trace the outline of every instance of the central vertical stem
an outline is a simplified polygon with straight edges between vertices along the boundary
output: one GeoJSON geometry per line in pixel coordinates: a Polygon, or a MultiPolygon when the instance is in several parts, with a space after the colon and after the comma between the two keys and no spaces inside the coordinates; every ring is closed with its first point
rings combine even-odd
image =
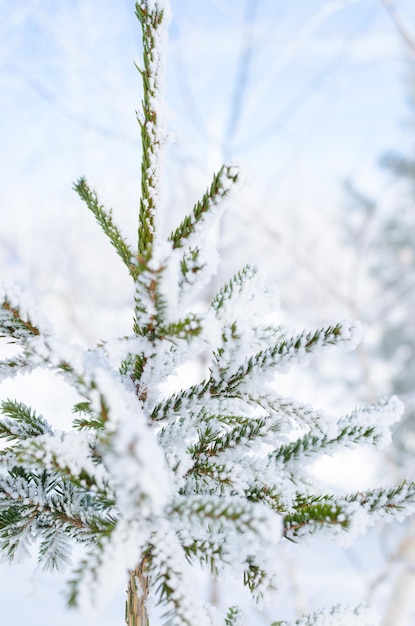
{"type": "Polygon", "coordinates": [[[147,611],[148,587],[148,580],[146,572],[146,557],[141,562],[135,569],[130,571],[129,576],[129,581],[127,590],[126,611],[125,619],[127,626],[149,626],[149,621],[147,611]]]}

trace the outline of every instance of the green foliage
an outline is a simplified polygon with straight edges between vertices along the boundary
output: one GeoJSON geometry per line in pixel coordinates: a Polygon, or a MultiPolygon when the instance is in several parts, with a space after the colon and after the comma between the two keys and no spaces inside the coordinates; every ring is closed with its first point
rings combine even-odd
{"type": "Polygon", "coordinates": [[[220,202],[229,192],[232,184],[236,183],[238,179],[238,173],[234,167],[223,165],[217,174],[214,175],[212,183],[210,187],[203,196],[201,200],[194,206],[192,214],[185,217],[177,229],[170,235],[169,239],[172,243],[174,248],[180,248],[184,246],[184,241],[190,237],[195,231],[198,225],[202,222],[205,215],[209,213],[214,205],[220,202]]]}
{"type": "Polygon", "coordinates": [[[89,188],[85,178],[80,178],[78,182],[74,185],[74,189],[85,203],[94,216],[106,235],[129,270],[130,273],[135,277],[136,267],[133,262],[133,253],[123,237],[119,229],[114,223],[111,209],[108,213],[99,202],[98,198],[95,192],[89,188]]]}
{"type": "Polygon", "coordinates": [[[31,408],[22,403],[12,400],[6,400],[1,402],[0,407],[0,411],[7,419],[0,419],[0,438],[4,438],[7,440],[13,440],[24,439],[30,437],[34,437],[46,434],[51,434],[52,431],[50,426],[42,416],[38,416],[31,408]]]}
{"type": "Polygon", "coordinates": [[[158,133],[159,121],[157,116],[156,103],[157,94],[159,89],[160,71],[159,47],[157,45],[157,35],[163,20],[163,11],[156,6],[153,11],[149,10],[146,2],[137,2],[135,6],[137,16],[141,24],[143,35],[143,69],[137,68],[141,74],[143,85],[142,118],[138,117],[141,130],[142,150],[141,179],[141,192],[139,216],[138,247],[138,264],[150,260],[155,225],[154,223],[158,200],[157,196],[158,178],[159,173],[158,160],[161,138],[158,133]],[[155,72],[154,67],[158,68],[155,72]]]}
{"type": "Polygon", "coordinates": [[[228,626],[238,626],[238,623],[240,623],[239,619],[241,615],[240,609],[236,606],[231,606],[233,607],[230,607],[225,618],[225,625],[228,626]]]}
{"type": "Polygon", "coordinates": [[[21,310],[18,304],[11,301],[11,300],[6,294],[1,302],[0,317],[0,337],[5,337],[11,340],[14,340],[20,343],[30,337],[39,335],[39,329],[34,321],[32,321],[29,315],[25,315],[21,310]]]}
{"type": "Polygon", "coordinates": [[[211,305],[214,310],[218,312],[234,297],[242,292],[245,284],[253,278],[256,274],[257,270],[249,265],[247,265],[229,280],[230,281],[224,285],[213,299],[211,305]]]}
{"type": "Polygon", "coordinates": [[[307,534],[317,532],[323,528],[329,526],[335,526],[347,530],[351,517],[348,513],[347,508],[341,506],[340,502],[331,497],[318,496],[316,497],[306,498],[299,496],[294,504],[294,512],[284,516],[284,535],[288,538],[292,540],[302,536],[304,529],[307,534]]]}

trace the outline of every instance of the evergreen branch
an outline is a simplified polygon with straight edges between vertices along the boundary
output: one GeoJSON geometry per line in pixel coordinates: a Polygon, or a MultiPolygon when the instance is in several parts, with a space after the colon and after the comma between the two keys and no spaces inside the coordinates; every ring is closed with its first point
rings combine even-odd
{"type": "Polygon", "coordinates": [[[31,318],[29,313],[23,314],[17,302],[12,302],[8,295],[4,295],[0,310],[0,337],[10,337],[21,343],[31,337],[40,335],[40,331],[36,323],[31,318]]]}
{"type": "MultiPolygon", "coordinates": [[[[101,410],[99,414],[91,409],[91,403],[88,401],[83,401],[74,405],[72,412],[82,415],[82,414],[86,417],[78,417],[73,420],[73,428],[81,430],[85,429],[98,430],[103,430],[105,427],[106,417],[108,413],[108,407],[105,407],[105,412],[101,403],[101,410]]],[[[101,402],[103,402],[103,398],[101,398],[101,402]]]]}
{"type": "Polygon", "coordinates": [[[99,202],[96,192],[90,189],[85,178],[81,177],[74,186],[74,189],[85,203],[94,216],[116,251],[127,267],[131,275],[135,277],[136,271],[136,267],[133,261],[134,255],[126,241],[123,237],[120,230],[114,222],[111,209],[107,212],[99,202]]]}
{"type": "Polygon", "coordinates": [[[166,606],[167,610],[163,615],[166,625],[174,623],[184,626],[193,626],[197,625],[206,626],[211,625],[211,620],[204,605],[197,603],[197,594],[193,592],[194,580],[189,571],[189,565],[184,551],[176,534],[166,529],[166,531],[155,534],[149,560],[148,573],[159,603],[166,606]]]}
{"type": "Polygon", "coordinates": [[[205,406],[200,407],[190,408],[186,417],[182,413],[177,417],[172,414],[168,423],[164,423],[158,435],[158,439],[163,447],[170,448],[171,441],[180,438],[185,444],[187,452],[195,457],[199,456],[208,445],[214,442],[215,437],[227,433],[231,429],[236,427],[243,428],[248,428],[253,419],[251,416],[243,415],[227,414],[216,413],[217,407],[209,412],[205,406]]]}
{"type": "Polygon", "coordinates": [[[389,443],[390,437],[389,427],[400,419],[402,416],[404,408],[403,403],[395,396],[383,398],[372,404],[366,405],[355,409],[350,413],[341,418],[339,422],[340,427],[351,425],[369,425],[373,424],[376,430],[377,440],[384,442],[389,443]]]}
{"type": "Polygon", "coordinates": [[[250,282],[257,272],[256,268],[249,265],[247,265],[234,275],[219,291],[212,300],[211,305],[212,309],[219,313],[223,306],[230,301],[243,290],[246,284],[250,282]]]}
{"type": "Polygon", "coordinates": [[[221,433],[221,430],[215,428],[208,422],[204,426],[203,430],[199,430],[197,441],[188,447],[188,452],[196,461],[202,454],[205,461],[206,456],[213,456],[215,453],[213,449],[214,445],[221,433]]]}
{"type": "MultiPolygon", "coordinates": [[[[45,516],[53,529],[59,522],[67,534],[74,537],[79,543],[95,544],[97,537],[106,537],[110,535],[116,524],[118,517],[114,509],[110,509],[111,504],[92,496],[86,496],[80,500],[79,505],[82,511],[69,511],[71,502],[66,503],[61,501],[57,489],[56,497],[52,497],[42,513],[42,521],[45,516]],[[90,510],[85,515],[84,507],[89,506],[90,510]],[[66,512],[64,508],[66,505],[66,512]]],[[[44,523],[43,520],[40,526],[43,534],[44,523]]]]}
{"type": "Polygon", "coordinates": [[[326,526],[348,530],[353,522],[355,516],[363,510],[373,519],[366,524],[372,523],[376,519],[384,519],[388,521],[395,519],[403,519],[412,513],[415,508],[415,482],[407,480],[399,485],[388,488],[380,488],[359,492],[342,497],[337,497],[333,495],[303,496],[298,495],[294,505],[294,512],[284,515],[284,536],[291,539],[301,536],[306,533],[312,533],[326,526]]]}
{"type": "Polygon", "coordinates": [[[231,468],[227,464],[214,462],[203,461],[199,461],[191,468],[187,472],[185,476],[186,480],[186,485],[180,492],[181,495],[221,495],[225,493],[225,488],[233,486],[234,475],[231,468]]]}
{"type": "Polygon", "coordinates": [[[250,391],[249,393],[242,392],[238,392],[238,396],[245,400],[254,407],[260,407],[281,424],[293,426],[307,427],[311,433],[317,433],[318,436],[324,434],[324,429],[322,425],[323,412],[312,409],[309,405],[305,405],[293,399],[274,393],[261,393],[256,395],[250,391]]]}
{"type": "Polygon", "coordinates": [[[137,68],[142,78],[143,88],[143,97],[142,106],[143,120],[138,119],[141,130],[142,153],[141,174],[141,193],[139,215],[138,246],[138,264],[145,263],[150,259],[155,227],[155,215],[157,210],[161,144],[164,139],[161,135],[160,123],[157,104],[161,85],[162,63],[159,39],[164,35],[167,26],[164,12],[155,5],[153,9],[149,8],[148,1],[144,0],[135,4],[136,15],[141,24],[143,47],[143,69],[137,68]]]}
{"type": "MultiPolygon", "coordinates": [[[[227,415],[225,407],[222,413],[217,413],[217,409],[222,410],[229,398],[233,398],[239,400],[243,403],[249,404],[246,394],[237,392],[226,394],[221,389],[216,378],[210,377],[183,390],[173,394],[157,404],[152,408],[151,419],[156,420],[160,420],[171,417],[174,414],[185,410],[191,412],[194,416],[196,421],[201,421],[205,419],[217,419],[222,422],[231,424],[236,421],[241,424],[248,421],[251,418],[236,415],[231,412],[227,415]],[[208,411],[207,410],[208,405],[215,406],[208,411]],[[198,412],[194,415],[195,406],[198,412]],[[201,402],[203,399],[205,407],[201,402]]],[[[254,406],[259,406],[257,402],[254,406]]]]}
{"type": "Polygon", "coordinates": [[[241,620],[242,614],[240,609],[236,606],[231,606],[228,610],[225,619],[225,626],[241,626],[241,620]]]}
{"type": "Polygon", "coordinates": [[[88,491],[85,487],[79,487],[58,475],[45,472],[38,474],[34,471],[28,472],[16,465],[8,474],[0,479],[0,510],[7,511],[12,501],[16,513],[29,507],[33,522],[40,520],[33,527],[42,535],[44,528],[63,528],[66,534],[74,535],[80,541],[94,541],[97,535],[106,536],[116,523],[116,513],[113,502],[103,494],[88,491]]]}
{"type": "Polygon", "coordinates": [[[177,567],[173,567],[171,563],[164,563],[162,560],[159,565],[159,569],[155,572],[154,581],[159,604],[169,607],[163,614],[166,626],[174,623],[173,620],[175,618],[177,624],[181,626],[193,626],[195,623],[194,619],[200,619],[200,615],[199,611],[192,612],[190,618],[188,615],[188,606],[189,600],[183,586],[181,573],[177,567]]]}
{"type": "Polygon", "coordinates": [[[180,286],[183,287],[184,283],[191,285],[195,283],[198,279],[198,273],[202,271],[206,267],[206,263],[203,260],[203,255],[199,246],[193,246],[195,247],[185,249],[180,262],[181,278],[180,286]]]}
{"type": "Polygon", "coordinates": [[[252,484],[249,488],[245,490],[245,495],[248,500],[252,502],[261,502],[269,507],[277,513],[284,514],[287,512],[287,507],[282,501],[281,493],[276,489],[268,485],[259,483],[260,484],[252,484]]]}
{"type": "Polygon", "coordinates": [[[285,515],[283,521],[283,535],[287,538],[292,540],[307,534],[311,534],[326,527],[334,527],[347,530],[350,524],[350,515],[347,507],[332,496],[315,496],[307,498],[301,498],[294,503],[294,512],[285,515]]]}
{"type": "Polygon", "coordinates": [[[0,420],[0,438],[5,438],[6,440],[21,439],[47,434],[52,435],[52,430],[50,426],[43,416],[38,415],[29,407],[23,403],[12,400],[6,400],[1,402],[0,407],[0,412],[7,418],[0,420]]]}
{"type": "Polygon", "coordinates": [[[33,368],[33,366],[28,355],[16,355],[16,356],[6,360],[0,361],[0,380],[8,378],[12,378],[18,374],[29,373],[33,368]]]}
{"type": "Polygon", "coordinates": [[[253,557],[249,557],[247,561],[247,567],[244,571],[243,576],[243,582],[245,586],[249,588],[251,594],[257,593],[257,600],[261,597],[260,589],[267,581],[268,576],[266,571],[258,565],[255,561],[253,557]]]}
{"type": "Polygon", "coordinates": [[[156,340],[159,331],[159,327],[162,327],[165,321],[165,317],[167,306],[166,298],[161,289],[161,283],[165,266],[162,265],[156,269],[145,268],[140,270],[141,272],[136,282],[136,290],[134,296],[135,305],[134,308],[135,314],[133,326],[133,330],[136,335],[145,336],[152,342],[156,340]]]}
{"type": "Polygon", "coordinates": [[[19,506],[12,506],[4,510],[0,510],[0,550],[6,554],[8,560],[13,561],[17,556],[24,557],[29,555],[30,547],[36,537],[36,533],[34,529],[36,522],[36,518],[37,512],[35,508],[29,505],[23,505],[19,506]]]}
{"type": "Polygon", "coordinates": [[[41,540],[39,545],[38,556],[38,561],[42,566],[43,570],[48,571],[59,570],[69,562],[70,558],[70,551],[69,538],[62,530],[62,529],[55,525],[49,528],[42,528],[41,540]]]}
{"type": "Polygon", "coordinates": [[[346,503],[357,503],[371,516],[388,520],[397,519],[403,519],[415,510],[415,481],[406,480],[396,486],[387,488],[383,487],[364,491],[349,495],[344,498],[346,503]]]}
{"type": "Polygon", "coordinates": [[[151,420],[161,420],[171,416],[172,414],[189,405],[193,402],[201,399],[209,393],[211,385],[211,379],[206,380],[191,386],[180,392],[173,394],[166,399],[156,405],[151,412],[151,420]]]}
{"type": "Polygon", "coordinates": [[[181,519],[196,520],[203,523],[215,523],[222,525],[227,522],[231,522],[234,530],[238,533],[244,533],[249,530],[256,534],[260,533],[260,525],[264,521],[258,512],[256,504],[245,500],[236,496],[227,497],[223,497],[215,495],[188,495],[184,496],[175,497],[168,507],[166,512],[168,516],[175,515],[181,519]]]}
{"type": "Polygon", "coordinates": [[[189,544],[189,539],[187,536],[185,543],[182,539],[179,532],[179,539],[182,543],[183,550],[189,563],[196,561],[203,566],[205,565],[209,567],[211,573],[216,576],[218,575],[219,571],[218,565],[225,561],[223,546],[218,544],[217,542],[206,539],[196,539],[189,544]]]}
{"type": "Polygon", "coordinates": [[[98,539],[94,543],[93,549],[83,558],[72,572],[72,576],[68,581],[67,603],[69,607],[80,607],[80,595],[88,595],[92,606],[96,601],[96,597],[99,590],[100,573],[103,568],[105,557],[105,549],[109,542],[109,535],[98,539]]]}
{"type": "Polygon", "coordinates": [[[203,329],[201,318],[195,314],[191,314],[176,322],[172,322],[165,326],[159,329],[159,338],[162,339],[169,338],[189,341],[194,337],[199,336],[203,329]]]}
{"type": "Polygon", "coordinates": [[[90,403],[92,394],[98,396],[95,410],[90,412],[96,420],[105,423],[108,419],[109,410],[104,395],[98,391],[99,387],[96,380],[97,362],[107,365],[108,369],[112,369],[103,351],[99,349],[84,350],[78,346],[57,341],[52,337],[38,343],[31,342],[27,348],[27,355],[16,357],[0,364],[0,379],[2,374],[12,376],[18,372],[23,373],[37,367],[45,366],[64,378],[85,400],[85,402],[90,403]]]}
{"type": "Polygon", "coordinates": [[[96,452],[95,447],[96,443],[86,433],[78,432],[63,432],[56,435],[48,434],[27,439],[13,449],[14,457],[19,465],[26,467],[31,467],[40,471],[43,469],[63,478],[75,487],[82,489],[94,489],[98,494],[106,495],[108,491],[108,476],[99,456],[96,452]],[[74,460],[74,451],[77,447],[81,461],[74,460]]]}
{"type": "Polygon", "coordinates": [[[72,422],[74,428],[78,430],[83,430],[87,429],[94,430],[105,430],[105,423],[104,419],[100,416],[95,416],[91,418],[82,417],[76,418],[72,422]]]}
{"type": "Polygon", "coordinates": [[[269,460],[275,462],[282,461],[285,465],[303,458],[320,454],[323,450],[326,454],[330,454],[343,447],[350,447],[354,445],[358,445],[363,442],[375,445],[380,436],[375,427],[356,425],[347,425],[341,429],[339,433],[336,437],[332,438],[325,434],[319,435],[308,433],[292,442],[283,445],[268,455],[269,460]]]}
{"type": "Polygon", "coordinates": [[[217,205],[219,201],[227,195],[230,190],[230,186],[236,182],[238,178],[238,173],[234,167],[223,165],[218,172],[214,175],[211,185],[207,190],[200,201],[198,201],[194,207],[191,215],[186,216],[176,230],[172,232],[168,239],[173,243],[173,248],[180,248],[184,246],[184,241],[190,237],[195,231],[197,227],[203,220],[206,214],[210,212],[213,206],[217,205]]]}
{"type": "Polygon", "coordinates": [[[204,431],[199,433],[199,438],[198,442],[189,448],[189,452],[195,460],[202,457],[203,461],[207,458],[219,455],[222,452],[231,448],[234,449],[238,446],[249,446],[251,441],[259,437],[265,437],[269,431],[269,418],[252,418],[236,425],[230,430],[222,434],[217,430],[213,429],[208,423],[204,431]]]}
{"type": "Polygon", "coordinates": [[[344,340],[343,336],[343,328],[341,324],[338,324],[320,329],[313,332],[306,332],[304,331],[297,336],[279,342],[272,347],[262,350],[248,358],[245,361],[229,379],[221,380],[217,381],[216,388],[217,392],[221,391],[226,394],[235,390],[246,377],[255,372],[259,373],[272,370],[273,368],[286,366],[293,361],[298,361],[305,354],[311,354],[316,351],[319,347],[335,345],[344,340]]]}

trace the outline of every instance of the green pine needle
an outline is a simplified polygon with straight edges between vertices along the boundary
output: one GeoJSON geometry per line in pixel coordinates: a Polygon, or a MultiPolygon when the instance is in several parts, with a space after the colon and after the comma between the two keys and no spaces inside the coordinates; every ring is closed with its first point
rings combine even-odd
{"type": "Polygon", "coordinates": [[[85,203],[89,209],[94,215],[98,223],[114,247],[128,269],[130,274],[135,278],[136,272],[136,266],[134,262],[135,255],[133,253],[116,224],[114,223],[111,210],[107,211],[104,208],[99,202],[96,192],[90,189],[85,178],[81,177],[74,186],[74,189],[85,203]]]}
{"type": "Polygon", "coordinates": [[[5,438],[6,440],[23,439],[48,434],[52,434],[52,429],[43,416],[38,415],[29,407],[23,403],[18,402],[14,400],[6,400],[1,402],[0,407],[0,413],[6,416],[6,419],[0,419],[0,438],[5,438]]]}
{"type": "Polygon", "coordinates": [[[1,304],[0,313],[0,337],[12,338],[21,343],[22,343],[27,339],[34,336],[38,336],[40,333],[39,329],[28,316],[25,320],[18,306],[12,304],[6,296],[1,304]]]}
{"type": "Polygon", "coordinates": [[[171,233],[169,239],[173,244],[173,248],[179,248],[183,246],[185,241],[193,234],[197,226],[210,211],[220,200],[228,194],[230,189],[229,183],[234,184],[238,178],[238,174],[234,167],[227,166],[223,165],[219,171],[214,175],[211,185],[205,193],[200,201],[198,201],[194,207],[191,215],[186,216],[176,230],[171,233]]]}

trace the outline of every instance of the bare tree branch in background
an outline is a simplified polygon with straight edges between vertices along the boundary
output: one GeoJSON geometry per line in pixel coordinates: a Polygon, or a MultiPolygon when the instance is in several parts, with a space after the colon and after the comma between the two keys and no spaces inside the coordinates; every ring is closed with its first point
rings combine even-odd
{"type": "Polygon", "coordinates": [[[363,0],[335,0],[325,5],[318,11],[313,16],[283,50],[281,54],[276,58],[271,66],[257,86],[244,112],[249,117],[257,108],[262,99],[272,84],[275,78],[288,62],[310,37],[324,22],[329,16],[344,9],[348,6],[357,2],[361,2],[363,0]]]}
{"type": "Polygon", "coordinates": [[[2,69],[11,75],[19,79],[24,85],[32,90],[41,98],[51,106],[57,110],[65,117],[80,127],[96,134],[134,146],[138,143],[131,139],[130,135],[124,132],[99,123],[90,118],[80,114],[71,107],[66,104],[59,96],[35,78],[21,66],[14,63],[9,63],[2,69]]]}
{"type": "MultiPolygon", "coordinates": [[[[331,77],[337,73],[339,69],[346,59],[349,52],[354,42],[359,36],[358,31],[352,30],[345,38],[339,49],[323,64],[299,90],[291,99],[285,107],[261,130],[253,136],[246,138],[237,145],[238,152],[248,150],[260,143],[265,141],[277,133],[308,103],[310,99],[331,77]]],[[[374,20],[377,14],[371,5],[364,18],[369,24],[374,20]]]]}
{"type": "Polygon", "coordinates": [[[242,35],[242,44],[239,58],[234,91],[229,116],[228,126],[224,134],[223,151],[225,162],[231,157],[233,141],[242,115],[251,61],[254,49],[253,45],[254,33],[254,28],[258,4],[258,0],[246,0],[245,11],[245,16],[242,35]]]}
{"type": "Polygon", "coordinates": [[[411,53],[415,56],[415,37],[410,31],[405,20],[404,19],[397,9],[392,0],[380,0],[381,3],[385,8],[395,25],[397,29],[408,48],[411,53]]]}
{"type": "Polygon", "coordinates": [[[409,532],[398,545],[388,558],[384,568],[373,581],[370,586],[365,597],[365,602],[372,603],[374,595],[380,587],[391,575],[391,569],[395,566],[400,566],[400,570],[392,590],[392,591],[383,621],[381,626],[408,626],[411,622],[411,612],[413,609],[413,601],[415,585],[415,574],[414,570],[415,560],[415,533],[409,532]]]}

